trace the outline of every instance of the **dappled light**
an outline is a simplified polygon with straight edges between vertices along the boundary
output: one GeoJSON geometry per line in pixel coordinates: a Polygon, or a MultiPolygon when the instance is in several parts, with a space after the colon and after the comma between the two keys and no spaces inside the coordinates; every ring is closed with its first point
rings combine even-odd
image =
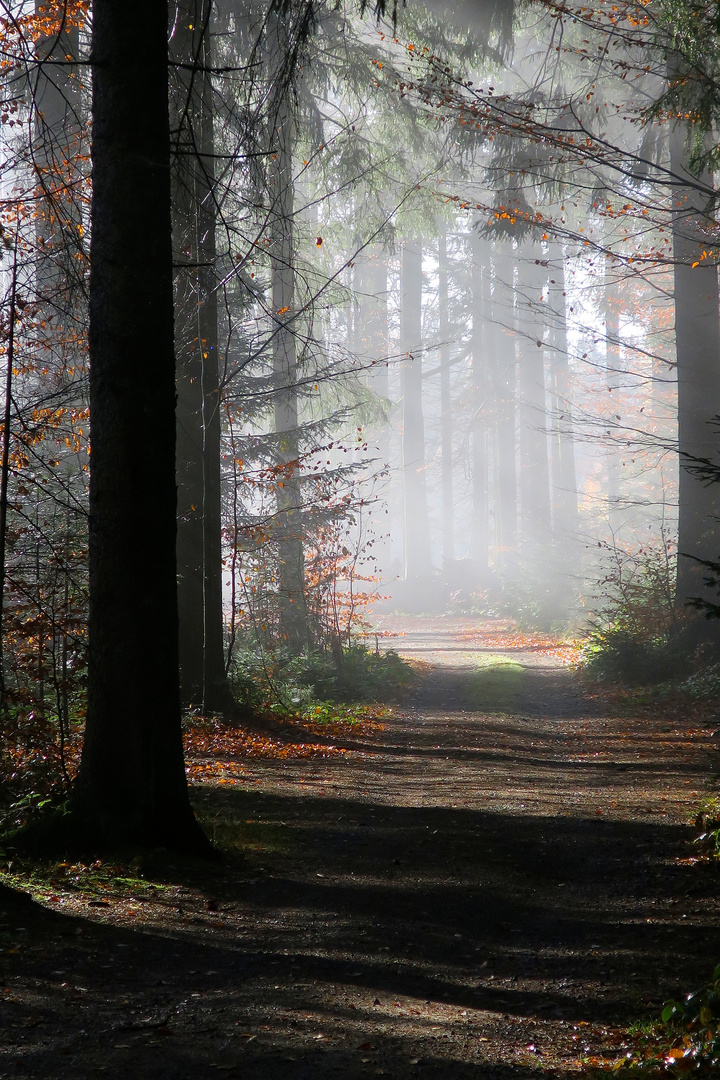
{"type": "MultiPolygon", "coordinates": [[[[331,740],[311,747],[293,739],[251,742],[246,732],[209,721],[190,723],[186,741],[193,802],[204,827],[226,859],[224,867],[179,866],[170,853],[148,852],[127,863],[108,860],[13,867],[13,881],[29,888],[52,915],[34,914],[31,938],[8,921],[11,1007],[17,1031],[38,1008],[51,1027],[71,999],[83,1026],[95,1025],[98,1050],[80,1052],[87,1068],[110,1052],[120,1068],[161,1069],[163,1060],[189,1070],[212,1060],[213,1068],[260,1077],[275,1069],[290,1077],[334,1073],[470,1077],[478,1067],[504,1070],[509,1080],[543,1069],[569,1071],[620,1061],[634,1044],[626,1026],[679,991],[677,957],[701,984],[709,951],[720,946],[714,917],[717,865],[693,847],[688,818],[698,801],[715,732],[663,705],[629,710],[623,697],[585,691],[551,650],[539,659],[532,637],[524,653],[517,637],[501,648],[505,628],[476,628],[471,641],[492,660],[477,668],[473,654],[459,665],[457,652],[467,645],[467,628],[449,625],[406,708],[360,709],[330,725],[331,740]],[[514,673],[509,706],[506,688],[473,680],[509,667],[514,673]],[[458,699],[444,708],[433,705],[440,686],[458,699]],[[104,1003],[100,1025],[90,1019],[98,998],[104,1003]]],[[[398,646],[410,654],[438,625],[418,619],[398,646]]],[[[37,1076],[53,1075],[44,1044],[33,1041],[26,1058],[37,1076]]]]}
{"type": "Polygon", "coordinates": [[[219,1075],[254,1080],[499,1080],[720,1076],[720,796],[717,791],[720,678],[720,19],[711,0],[604,0],[587,8],[551,0],[4,0],[0,28],[0,1076],[53,1080],[197,1080],[219,1075]]]}

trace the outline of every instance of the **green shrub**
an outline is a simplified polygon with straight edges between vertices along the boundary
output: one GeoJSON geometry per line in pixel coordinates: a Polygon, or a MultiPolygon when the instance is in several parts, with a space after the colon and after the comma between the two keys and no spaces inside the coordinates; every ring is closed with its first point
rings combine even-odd
{"type": "Polygon", "coordinates": [[[658,1020],[646,1019],[632,1025],[628,1032],[635,1046],[624,1058],[612,1065],[587,1070],[585,1075],[600,1079],[611,1076],[628,1079],[646,1077],[650,1080],[691,1075],[701,1078],[717,1078],[720,1065],[720,964],[705,987],[689,994],[684,999],[667,1001],[658,1020]]]}
{"type": "Polygon", "coordinates": [[[633,552],[624,551],[614,545],[606,547],[606,572],[599,584],[603,606],[595,617],[595,624],[589,634],[582,658],[585,670],[592,677],[637,685],[665,682],[689,674],[689,658],[682,634],[682,623],[674,604],[675,557],[664,539],[658,546],[642,548],[633,552]]]}
{"type": "Polygon", "coordinates": [[[309,654],[296,660],[294,673],[299,685],[310,688],[315,696],[322,700],[364,702],[371,701],[396,702],[402,699],[415,684],[417,676],[409,664],[393,651],[375,652],[357,643],[342,651],[342,660],[340,664],[330,653],[309,654]]]}
{"type": "Polygon", "coordinates": [[[711,663],[693,674],[683,682],[681,689],[689,698],[698,701],[710,700],[714,702],[720,698],[720,663],[711,663]]]}
{"type": "Polygon", "coordinates": [[[593,629],[582,653],[582,662],[585,670],[591,677],[609,681],[613,680],[632,685],[644,685],[666,681],[684,675],[688,663],[679,642],[661,636],[647,640],[643,632],[625,626],[620,622],[593,629]]]}
{"type": "Polygon", "coordinates": [[[316,701],[395,703],[401,701],[415,685],[417,677],[411,666],[393,651],[374,651],[358,643],[333,651],[316,650],[296,657],[281,649],[267,651],[256,641],[245,641],[237,648],[231,676],[232,687],[237,700],[254,708],[269,708],[281,712],[296,712],[304,706],[316,701]]]}

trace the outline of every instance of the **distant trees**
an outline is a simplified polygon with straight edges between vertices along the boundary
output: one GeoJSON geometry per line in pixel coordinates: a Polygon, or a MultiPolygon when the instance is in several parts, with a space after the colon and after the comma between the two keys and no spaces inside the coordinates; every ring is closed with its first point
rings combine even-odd
{"type": "MultiPolygon", "coordinates": [[[[646,128],[639,147],[616,120],[605,93],[583,74],[588,68],[587,40],[574,42],[575,12],[558,10],[554,18],[567,20],[568,33],[557,53],[552,96],[535,90],[531,102],[511,73],[492,78],[502,89],[484,88],[484,80],[458,78],[450,56],[411,54],[418,109],[433,110],[440,123],[457,121],[456,138],[474,158],[491,191],[457,176],[458,209],[476,206],[520,244],[511,256],[506,277],[516,276],[514,308],[517,314],[518,364],[500,365],[517,383],[510,407],[520,409],[520,511],[524,534],[549,537],[552,512],[554,542],[579,530],[574,474],[577,462],[571,431],[579,426],[586,446],[593,430],[606,446],[603,481],[611,514],[603,527],[626,533],[641,526],[637,508],[644,497],[656,531],[665,520],[672,492],[664,489],[658,510],[653,484],[641,495],[636,458],[660,452],[650,424],[644,435],[639,386],[653,382],[658,360],[621,346],[615,307],[609,306],[603,406],[594,417],[573,405],[568,357],[581,334],[588,343],[575,361],[575,372],[592,386],[598,333],[574,317],[573,340],[568,336],[558,283],[547,272],[555,251],[565,249],[559,268],[570,258],[590,268],[593,249],[610,254],[611,277],[645,276],[645,286],[662,293],[665,267],[672,263],[675,282],[679,478],[677,603],[680,607],[702,584],[701,561],[716,542],[717,493],[702,466],[717,460],[717,382],[720,377],[715,208],[716,196],[706,164],[717,161],[717,147],[709,136],[717,111],[712,85],[716,66],[706,52],[714,32],[702,14],[680,4],[671,25],[665,12],[653,24],[645,8],[628,5],[619,17],[624,31],[617,36],[618,12],[599,7],[589,17],[588,29],[601,52],[610,50],[625,111],[646,128]],[[582,207],[599,206],[595,227],[583,218],[582,207]],[[504,179],[508,182],[498,198],[492,192],[504,179]],[[533,233],[535,249],[520,235],[533,233]],[[635,476],[633,489],[620,478],[635,476]]],[[[490,458],[498,464],[515,457],[514,437],[508,428],[490,458]]],[[[507,495],[492,512],[495,531],[511,535],[507,495]]],[[[538,46],[524,39],[521,18],[516,39],[516,69],[538,46]]],[[[506,469],[506,493],[514,486],[506,469]]]]}

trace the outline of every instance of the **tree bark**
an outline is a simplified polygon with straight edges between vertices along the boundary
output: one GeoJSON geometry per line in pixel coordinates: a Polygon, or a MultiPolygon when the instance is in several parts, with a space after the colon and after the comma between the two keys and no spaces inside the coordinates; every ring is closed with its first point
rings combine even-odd
{"type": "Polygon", "coordinates": [[[87,828],[99,841],[203,849],[208,845],[192,814],[185,779],[180,721],[176,579],[175,402],[168,98],[167,3],[163,0],[136,0],[120,5],[111,0],[95,0],[93,16],[93,184],[89,334],[92,467],[90,489],[90,584],[88,710],[85,740],[75,801],[87,828]]]}
{"type": "Polygon", "coordinates": [[[232,704],[225,669],[222,595],[221,442],[215,224],[216,220],[211,69],[212,65],[211,0],[188,0],[176,6],[171,42],[172,58],[177,65],[172,105],[173,123],[173,199],[177,361],[178,606],[181,691],[183,703],[199,705],[206,711],[220,711],[232,704]]]}

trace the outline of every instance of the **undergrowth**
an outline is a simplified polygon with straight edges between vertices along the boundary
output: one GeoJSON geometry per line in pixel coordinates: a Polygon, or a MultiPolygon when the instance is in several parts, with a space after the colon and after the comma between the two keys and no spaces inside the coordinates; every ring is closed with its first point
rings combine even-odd
{"type": "Polygon", "coordinates": [[[698,815],[695,822],[696,827],[700,830],[695,842],[707,856],[713,859],[720,859],[720,796],[714,794],[706,797],[702,801],[698,815]]]}
{"type": "Polygon", "coordinates": [[[416,684],[417,676],[413,668],[394,651],[372,650],[361,644],[353,644],[346,648],[305,653],[294,657],[282,648],[268,652],[255,639],[240,644],[236,650],[231,679],[234,694],[239,702],[253,708],[293,715],[307,706],[323,702],[344,703],[365,703],[370,702],[397,703],[403,700],[416,684]]]}
{"type": "Polygon", "coordinates": [[[10,706],[0,716],[0,835],[39,818],[49,805],[67,798],[78,768],[84,722],[84,712],[75,711],[61,721],[49,710],[32,709],[10,706]]]}
{"type": "Polygon", "coordinates": [[[720,964],[705,986],[688,994],[681,1000],[673,1000],[666,1002],[659,1018],[636,1024],[630,1033],[635,1046],[625,1057],[610,1067],[589,1069],[589,1075],[599,1078],[610,1074],[620,1077],[642,1077],[648,1080],[689,1075],[700,1078],[716,1078],[720,1073],[720,964]]]}
{"type": "MultiPolygon", "coordinates": [[[[303,723],[320,733],[336,736],[350,729],[355,723],[367,726],[372,719],[360,711],[344,708],[344,704],[399,703],[415,685],[418,678],[412,667],[392,651],[371,650],[358,643],[339,650],[320,651],[294,657],[280,649],[270,653],[254,640],[239,643],[231,676],[232,687],[237,701],[260,713],[271,714],[285,721],[303,723]]],[[[0,718],[0,837],[41,818],[50,805],[63,802],[71,792],[81,753],[84,713],[73,705],[61,724],[50,709],[7,708],[0,718]]],[[[259,740],[251,745],[249,734],[238,729],[238,739],[245,741],[237,752],[251,755],[258,750],[259,740]]],[[[198,729],[199,718],[194,714],[186,718],[186,739],[188,727],[198,729]]],[[[273,744],[272,753],[276,756],[281,752],[273,744]]],[[[219,725],[227,733],[227,724],[219,725]]]]}
{"type": "Polygon", "coordinates": [[[581,659],[585,673],[591,678],[633,685],[645,685],[681,679],[690,675],[692,658],[683,632],[685,619],[677,610],[674,597],[675,556],[668,543],[664,541],[656,547],[647,547],[631,552],[609,544],[605,550],[605,573],[598,585],[602,607],[596,612],[581,659]]]}

